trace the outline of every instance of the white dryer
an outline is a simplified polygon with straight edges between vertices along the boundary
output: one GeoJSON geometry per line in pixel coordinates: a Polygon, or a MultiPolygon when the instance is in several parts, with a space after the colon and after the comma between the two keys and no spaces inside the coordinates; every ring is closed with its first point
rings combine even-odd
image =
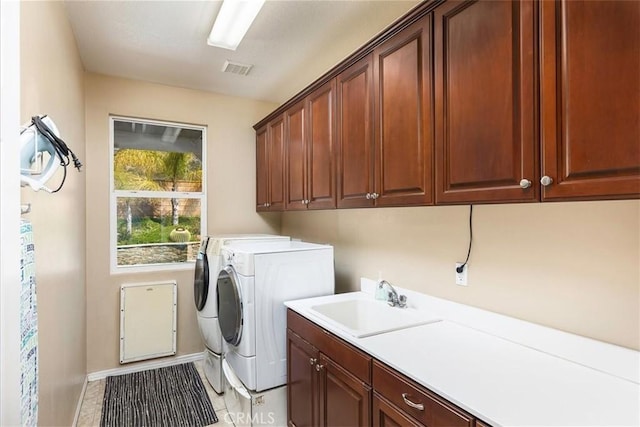
{"type": "Polygon", "coordinates": [[[239,243],[222,249],[222,254],[227,266],[219,273],[217,288],[220,330],[229,347],[225,357],[228,364],[247,389],[259,392],[286,384],[286,308],[283,301],[334,294],[334,259],[332,246],[292,241],[288,242],[257,243],[250,245],[239,243]]]}
{"type": "Polygon", "coordinates": [[[262,241],[289,241],[290,237],[261,234],[237,234],[235,235],[220,235],[203,237],[196,262],[194,280],[194,296],[199,329],[205,343],[205,360],[204,369],[206,377],[216,392],[222,393],[224,389],[221,360],[224,354],[223,341],[218,323],[218,312],[215,287],[218,274],[225,265],[220,254],[222,248],[235,242],[241,242],[254,243],[262,241]]]}

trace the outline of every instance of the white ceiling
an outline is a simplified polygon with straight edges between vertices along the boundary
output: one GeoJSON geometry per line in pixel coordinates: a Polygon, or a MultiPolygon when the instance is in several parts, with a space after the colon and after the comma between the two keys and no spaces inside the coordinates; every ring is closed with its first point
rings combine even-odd
{"type": "Polygon", "coordinates": [[[415,0],[287,1],[268,0],[236,51],[207,46],[206,40],[221,4],[221,1],[78,1],[66,0],[65,5],[85,69],[92,72],[279,103],[284,102],[358,48],[419,2],[415,0]],[[225,59],[255,65],[247,77],[221,72],[225,59]]]}

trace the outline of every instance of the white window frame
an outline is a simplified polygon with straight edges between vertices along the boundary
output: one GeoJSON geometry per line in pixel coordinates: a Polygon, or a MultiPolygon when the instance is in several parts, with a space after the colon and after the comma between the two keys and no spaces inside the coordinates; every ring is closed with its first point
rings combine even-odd
{"type": "Polygon", "coordinates": [[[110,157],[109,163],[110,193],[110,274],[122,274],[142,272],[151,272],[177,270],[187,270],[192,269],[195,262],[191,261],[176,263],[141,264],[117,266],[117,197],[152,198],[172,199],[179,195],[181,199],[196,199],[200,200],[201,227],[200,232],[201,236],[206,234],[207,226],[207,199],[206,195],[207,171],[207,130],[206,126],[182,123],[138,118],[125,116],[109,115],[110,157]],[[154,125],[179,127],[185,129],[198,130],[202,132],[202,192],[143,191],[116,190],[114,183],[114,157],[115,153],[114,128],[114,121],[123,121],[154,125]]]}

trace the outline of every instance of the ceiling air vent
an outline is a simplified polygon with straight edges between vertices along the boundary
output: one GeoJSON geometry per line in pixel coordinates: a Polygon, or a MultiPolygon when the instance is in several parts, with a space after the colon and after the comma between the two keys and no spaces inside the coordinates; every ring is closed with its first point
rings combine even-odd
{"type": "Polygon", "coordinates": [[[234,62],[226,60],[222,68],[222,72],[231,73],[245,76],[248,75],[253,66],[253,65],[234,62]]]}

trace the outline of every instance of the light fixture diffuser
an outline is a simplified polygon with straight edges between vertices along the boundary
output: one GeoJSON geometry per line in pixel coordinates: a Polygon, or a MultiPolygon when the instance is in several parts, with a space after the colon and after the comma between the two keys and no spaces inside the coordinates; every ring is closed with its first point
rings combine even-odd
{"type": "Polygon", "coordinates": [[[265,0],[224,0],[207,41],[208,45],[219,47],[231,50],[236,50],[255,18],[264,4],[265,0]]]}

